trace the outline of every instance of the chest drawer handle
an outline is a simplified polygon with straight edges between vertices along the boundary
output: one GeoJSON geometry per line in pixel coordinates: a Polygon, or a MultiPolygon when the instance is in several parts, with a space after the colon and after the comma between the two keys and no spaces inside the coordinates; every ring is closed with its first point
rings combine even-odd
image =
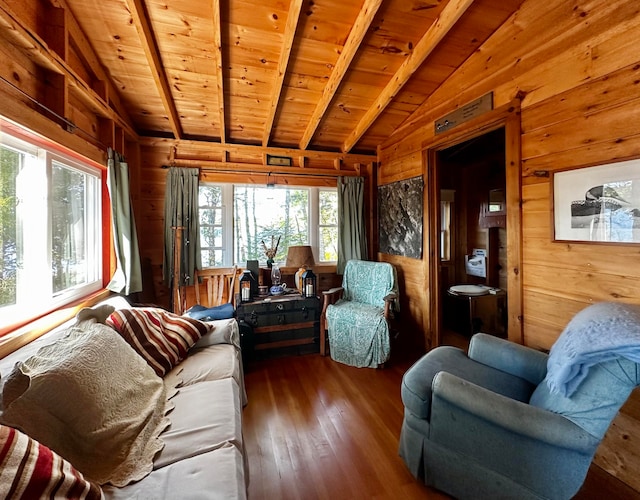
{"type": "Polygon", "coordinates": [[[284,308],[283,304],[277,304],[276,307],[277,310],[282,311],[284,308]]]}

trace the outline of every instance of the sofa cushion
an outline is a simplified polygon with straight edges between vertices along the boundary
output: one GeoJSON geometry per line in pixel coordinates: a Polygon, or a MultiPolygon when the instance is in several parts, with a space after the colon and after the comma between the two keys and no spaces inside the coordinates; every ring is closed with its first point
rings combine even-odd
{"type": "Polygon", "coordinates": [[[242,428],[242,410],[238,385],[232,378],[213,381],[206,381],[181,388],[172,400],[176,406],[171,414],[171,425],[160,435],[165,445],[154,461],[154,470],[180,461],[186,458],[211,451],[230,443],[242,451],[243,447],[242,428]]]}
{"type": "Polygon", "coordinates": [[[243,500],[247,498],[246,492],[248,477],[245,473],[245,465],[243,456],[240,450],[232,444],[227,443],[219,448],[211,451],[186,458],[169,466],[156,469],[141,482],[133,483],[123,488],[115,488],[109,485],[103,488],[105,496],[108,500],[129,500],[133,499],[148,500],[180,499],[201,500],[223,500],[236,499],[243,500]]]}
{"type": "Polygon", "coordinates": [[[148,363],[154,370],[158,376],[163,376],[186,357],[189,349],[199,340],[201,336],[213,330],[215,326],[191,318],[179,316],[159,308],[143,307],[139,308],[123,309],[115,311],[107,318],[106,323],[114,328],[148,363]]]}
{"type": "Polygon", "coordinates": [[[240,337],[238,324],[236,319],[226,319],[222,320],[216,320],[211,323],[213,327],[211,331],[203,335],[194,345],[191,349],[213,345],[222,344],[232,344],[239,348],[240,348],[240,337]]]}
{"type": "Polygon", "coordinates": [[[196,384],[200,382],[232,378],[240,385],[241,379],[241,369],[238,350],[235,346],[227,344],[219,344],[191,350],[189,356],[164,377],[165,382],[172,386],[179,387],[196,384]]]}
{"type": "Polygon", "coordinates": [[[100,323],[103,316],[101,309],[85,309],[78,314],[79,321],[58,342],[43,347],[33,356],[17,364],[3,385],[2,397],[3,411],[0,419],[2,423],[19,429],[55,451],[70,462],[88,478],[98,483],[112,482],[119,485],[140,479],[152,470],[154,454],[163,446],[157,435],[170,423],[165,415],[167,408],[167,392],[163,382],[148,365],[112,328],[100,323]]]}
{"type": "Polygon", "coordinates": [[[71,498],[85,500],[101,499],[101,490],[99,486],[85,479],[70,463],[48,448],[20,431],[7,426],[0,425],[0,498],[71,498]]]}

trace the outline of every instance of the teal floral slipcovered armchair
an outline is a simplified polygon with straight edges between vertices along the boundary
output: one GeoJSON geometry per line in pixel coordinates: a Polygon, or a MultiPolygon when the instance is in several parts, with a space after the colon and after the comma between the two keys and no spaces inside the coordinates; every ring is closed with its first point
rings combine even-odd
{"type": "Polygon", "coordinates": [[[327,334],[332,359],[351,366],[376,368],[388,361],[390,354],[390,333],[389,320],[397,306],[397,276],[395,267],[388,263],[356,260],[349,260],[346,265],[343,277],[342,287],[323,292],[324,300],[321,322],[321,354],[325,355],[327,334]]]}

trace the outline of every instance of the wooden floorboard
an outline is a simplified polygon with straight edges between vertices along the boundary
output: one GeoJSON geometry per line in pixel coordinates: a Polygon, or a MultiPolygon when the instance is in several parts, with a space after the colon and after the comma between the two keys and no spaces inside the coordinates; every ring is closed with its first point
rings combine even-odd
{"type": "MultiPolygon", "coordinates": [[[[317,354],[277,358],[246,363],[245,379],[249,403],[243,413],[243,426],[250,473],[249,500],[378,499],[445,499],[449,497],[418,482],[410,474],[398,454],[398,445],[403,413],[400,390],[402,376],[420,354],[410,353],[393,357],[390,363],[382,370],[349,367],[317,354]]],[[[638,493],[593,464],[576,499],[640,499],[638,493]]],[[[450,332],[443,339],[443,343],[466,349],[468,339],[450,332]]]]}
{"type": "Polygon", "coordinates": [[[403,411],[400,395],[400,379],[413,360],[397,361],[380,370],[349,367],[316,354],[248,362],[244,369],[249,403],[243,413],[245,438],[250,472],[249,498],[253,500],[268,499],[410,499],[444,499],[448,497],[417,482],[408,471],[397,452],[403,411]]]}

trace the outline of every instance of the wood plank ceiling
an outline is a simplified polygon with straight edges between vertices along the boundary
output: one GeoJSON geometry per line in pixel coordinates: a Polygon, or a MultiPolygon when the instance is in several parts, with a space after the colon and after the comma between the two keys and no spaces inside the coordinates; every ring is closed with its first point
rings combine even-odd
{"type": "Polygon", "coordinates": [[[78,0],[65,0],[114,83],[138,133],[146,136],[327,151],[375,154],[377,148],[400,124],[505,21],[516,11],[523,0],[78,0]]]}

